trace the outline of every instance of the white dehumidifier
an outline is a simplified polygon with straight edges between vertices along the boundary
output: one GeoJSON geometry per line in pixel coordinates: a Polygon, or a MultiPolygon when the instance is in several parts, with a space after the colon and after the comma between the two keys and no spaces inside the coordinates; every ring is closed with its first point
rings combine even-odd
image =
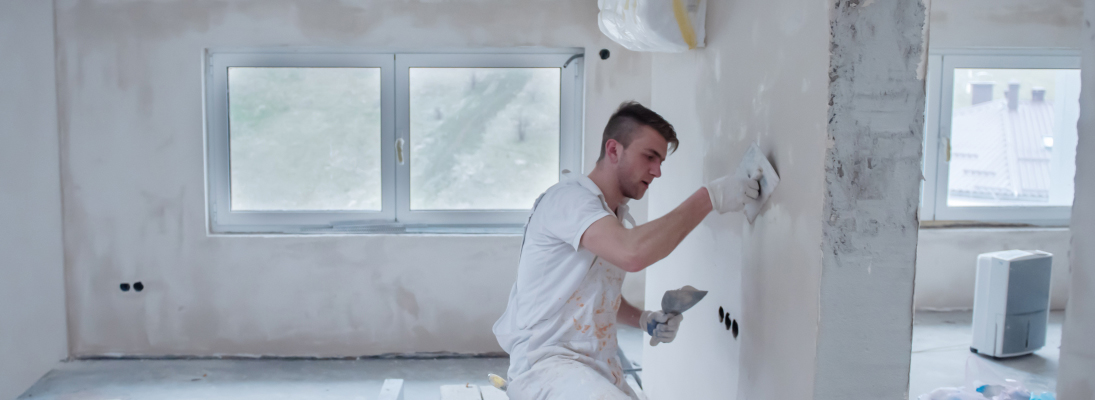
{"type": "Polygon", "coordinates": [[[1032,353],[1045,345],[1049,311],[1049,300],[1052,254],[1041,251],[1010,250],[980,254],[977,260],[973,323],[973,337],[970,350],[975,353],[996,357],[1010,357],[1032,353]]]}

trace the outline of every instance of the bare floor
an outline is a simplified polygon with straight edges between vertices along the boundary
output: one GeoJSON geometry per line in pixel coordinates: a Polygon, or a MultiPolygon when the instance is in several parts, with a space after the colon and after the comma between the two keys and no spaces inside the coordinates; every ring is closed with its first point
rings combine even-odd
{"type": "MultiPolygon", "coordinates": [[[[359,400],[376,399],[385,378],[404,379],[405,400],[440,399],[440,385],[466,384],[490,385],[485,378],[489,372],[505,376],[509,358],[464,358],[457,359],[418,360],[398,359],[336,360],[98,360],[68,362],[44,376],[18,399],[112,400],[149,399],[173,400],[178,399],[318,399],[359,400]]],[[[630,328],[619,332],[620,344],[629,358],[636,363],[641,357],[642,331],[630,328]]]]}
{"type": "Polygon", "coordinates": [[[1049,321],[1046,344],[1041,350],[1029,355],[1003,359],[995,359],[971,353],[969,349],[972,337],[972,311],[958,312],[917,312],[914,319],[909,398],[914,400],[920,395],[940,387],[956,387],[964,385],[968,362],[978,369],[976,374],[1017,380],[1033,392],[1055,392],[1062,324],[1064,317],[1063,311],[1052,312],[1049,321]]]}

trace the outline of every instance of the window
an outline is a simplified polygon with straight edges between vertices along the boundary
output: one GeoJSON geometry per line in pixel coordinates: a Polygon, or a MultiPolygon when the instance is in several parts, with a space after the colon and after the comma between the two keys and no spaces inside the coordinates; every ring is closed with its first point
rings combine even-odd
{"type": "Polygon", "coordinates": [[[430,231],[506,231],[522,226],[536,197],[559,179],[562,169],[580,170],[582,67],[579,49],[554,52],[474,54],[395,54],[210,52],[207,58],[206,92],[209,222],[213,233],[403,232],[430,231]]]}
{"type": "Polygon", "coordinates": [[[1075,54],[1039,52],[987,52],[955,51],[932,55],[929,60],[928,102],[925,135],[925,180],[921,218],[925,220],[962,220],[1053,225],[1067,224],[1073,196],[1073,182],[1079,109],[1080,59],[1075,54]]]}

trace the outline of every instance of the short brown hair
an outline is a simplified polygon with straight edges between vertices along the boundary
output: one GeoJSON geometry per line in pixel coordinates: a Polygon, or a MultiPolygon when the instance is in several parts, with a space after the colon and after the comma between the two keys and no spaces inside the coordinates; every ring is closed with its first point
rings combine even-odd
{"type": "Polygon", "coordinates": [[[669,150],[674,152],[679,145],[673,126],[658,114],[635,101],[628,101],[621,104],[616,111],[610,118],[604,130],[598,161],[604,159],[606,151],[606,144],[609,139],[613,139],[619,142],[626,148],[631,142],[636,131],[642,126],[647,126],[658,132],[670,145],[669,150]]]}

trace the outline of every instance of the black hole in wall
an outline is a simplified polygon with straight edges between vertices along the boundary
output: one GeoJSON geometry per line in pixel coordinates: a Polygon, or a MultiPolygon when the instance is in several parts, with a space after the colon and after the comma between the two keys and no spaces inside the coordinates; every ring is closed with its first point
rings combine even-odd
{"type": "Polygon", "coordinates": [[[720,306],[718,311],[719,313],[719,319],[720,323],[724,322],[724,320],[725,316],[723,307],[720,306]]]}
{"type": "Polygon", "coordinates": [[[120,286],[120,290],[124,292],[126,292],[130,290],[130,285],[127,283],[121,283],[120,286]]]}
{"type": "Polygon", "coordinates": [[[733,319],[732,326],[732,334],[736,340],[739,331],[738,327],[738,324],[735,319],[734,321],[733,319]]]}
{"type": "Polygon", "coordinates": [[[605,49],[601,49],[603,50],[600,50],[599,55],[602,60],[608,59],[610,57],[610,53],[609,50],[605,49]]]}
{"type": "Polygon", "coordinates": [[[725,318],[724,322],[727,330],[730,330],[732,326],[732,322],[730,318],[725,318]]]}
{"type": "Polygon", "coordinates": [[[144,288],[144,284],[143,286],[142,282],[138,281],[139,282],[135,282],[133,285],[134,290],[138,292],[142,291],[144,288]]]}

